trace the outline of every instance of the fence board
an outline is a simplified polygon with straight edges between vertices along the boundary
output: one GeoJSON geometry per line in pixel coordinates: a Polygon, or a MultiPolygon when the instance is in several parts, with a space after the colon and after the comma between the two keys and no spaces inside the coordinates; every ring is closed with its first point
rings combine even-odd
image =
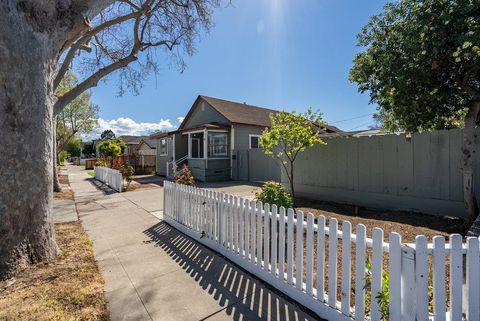
{"type": "Polygon", "coordinates": [[[313,273],[314,264],[313,247],[314,244],[313,240],[314,234],[314,229],[313,225],[314,223],[314,217],[312,213],[307,213],[307,227],[305,243],[306,243],[306,293],[309,295],[313,295],[313,278],[314,274],[313,273]]]}
{"type": "Polygon", "coordinates": [[[263,260],[264,258],[264,269],[269,272],[270,256],[270,250],[269,252],[270,246],[270,205],[265,203],[264,208],[264,234],[265,234],[263,239],[264,243],[263,247],[264,251],[263,260]]]}
{"type": "Polygon", "coordinates": [[[351,223],[344,220],[342,228],[342,259],[341,264],[342,268],[341,277],[341,312],[346,315],[350,315],[350,306],[351,284],[351,223]]]}
{"type": "Polygon", "coordinates": [[[338,241],[337,239],[338,235],[337,231],[338,227],[338,222],[335,218],[331,218],[329,224],[329,239],[328,262],[328,302],[329,306],[335,308],[337,300],[337,245],[338,241]]]}
{"type": "Polygon", "coordinates": [[[380,321],[381,319],[380,307],[378,301],[376,297],[382,290],[383,259],[383,252],[384,234],[382,229],[378,228],[374,228],[372,238],[372,251],[371,274],[371,321],[380,321]]]}
{"type": "Polygon", "coordinates": [[[435,236],[433,239],[434,246],[433,253],[433,291],[434,289],[433,298],[433,302],[435,321],[446,321],[446,307],[445,300],[446,302],[445,291],[445,241],[444,237],[439,236],[435,236]]]}
{"type": "Polygon", "coordinates": [[[288,284],[293,285],[293,267],[294,245],[294,213],[292,209],[288,209],[287,232],[287,280],[288,284]]]}
{"type": "Polygon", "coordinates": [[[428,306],[429,301],[428,288],[428,260],[427,239],[424,235],[420,235],[416,237],[416,252],[415,256],[416,270],[416,310],[417,320],[428,320],[428,313],[429,315],[428,306]]]}
{"type": "Polygon", "coordinates": [[[392,277],[389,277],[389,313],[390,321],[401,321],[401,277],[397,277],[401,275],[401,238],[399,234],[394,232],[389,234],[389,244],[390,248],[389,257],[389,275],[392,277]]]}
{"type": "Polygon", "coordinates": [[[467,266],[466,273],[467,279],[466,281],[468,297],[467,298],[467,308],[466,312],[467,320],[480,320],[480,276],[479,278],[480,270],[480,262],[479,239],[473,237],[467,239],[467,266]]]}
{"type": "Polygon", "coordinates": [[[303,290],[303,239],[304,233],[303,229],[304,217],[304,213],[301,211],[297,211],[297,215],[296,217],[297,221],[296,228],[296,246],[295,244],[296,252],[295,256],[296,258],[296,281],[295,283],[298,290],[303,290]]]}
{"type": "Polygon", "coordinates": [[[450,237],[450,244],[451,248],[450,255],[450,280],[451,284],[450,289],[450,320],[461,320],[462,316],[462,305],[463,267],[462,240],[462,236],[459,234],[451,234],[450,237]]]}
{"type": "Polygon", "coordinates": [[[322,303],[325,299],[324,279],[325,277],[325,217],[322,215],[317,218],[317,260],[317,282],[316,287],[317,293],[317,297],[322,303]]]}
{"type": "Polygon", "coordinates": [[[263,206],[262,202],[257,202],[256,212],[257,220],[257,249],[256,253],[257,261],[257,265],[260,269],[262,267],[263,259],[263,253],[262,246],[263,242],[262,223],[262,214],[263,206]]]}
{"type": "Polygon", "coordinates": [[[286,212],[285,214],[285,209],[282,205],[282,207],[280,207],[279,218],[279,257],[278,262],[279,272],[279,276],[282,281],[285,280],[285,218],[286,212]]]}
{"type": "Polygon", "coordinates": [[[358,224],[356,230],[356,257],[355,268],[356,272],[355,289],[355,318],[362,321],[365,317],[365,266],[366,234],[366,227],[362,224],[358,224]]]}
{"type": "Polygon", "coordinates": [[[271,272],[274,276],[277,275],[277,249],[278,245],[277,232],[277,207],[275,204],[271,206],[271,214],[272,212],[271,221],[271,256],[270,260],[271,266],[271,272]]]}

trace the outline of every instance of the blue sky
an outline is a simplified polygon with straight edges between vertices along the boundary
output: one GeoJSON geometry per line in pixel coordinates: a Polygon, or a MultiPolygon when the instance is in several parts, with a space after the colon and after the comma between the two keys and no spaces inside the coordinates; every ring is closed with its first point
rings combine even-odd
{"type": "Polygon", "coordinates": [[[373,124],[371,116],[376,107],[369,104],[368,94],[358,94],[356,85],[348,82],[348,73],[355,54],[359,49],[356,45],[356,35],[367,22],[371,16],[381,11],[385,1],[309,0],[233,0],[233,6],[219,8],[213,16],[214,25],[209,34],[203,34],[196,47],[197,51],[194,56],[185,58],[187,69],[182,73],[165,63],[158,75],[149,78],[137,96],[127,93],[121,97],[116,96],[117,91],[115,77],[92,90],[93,101],[100,106],[101,129],[109,127],[122,133],[144,133],[161,128],[169,129],[178,126],[178,118],[186,114],[197,95],[202,94],[277,109],[302,111],[310,107],[321,110],[326,121],[346,130],[364,129],[373,124]]]}

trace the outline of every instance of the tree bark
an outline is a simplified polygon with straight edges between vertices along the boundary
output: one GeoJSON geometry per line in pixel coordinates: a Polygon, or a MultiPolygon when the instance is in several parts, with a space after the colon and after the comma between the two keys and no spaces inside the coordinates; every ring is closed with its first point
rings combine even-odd
{"type": "Polygon", "coordinates": [[[53,163],[53,191],[56,192],[62,192],[62,188],[60,183],[59,180],[57,167],[58,163],[58,154],[56,138],[56,116],[54,116],[53,121],[53,160],[52,165],[53,163]]]}
{"type": "Polygon", "coordinates": [[[0,187],[0,280],[9,277],[20,264],[27,264],[54,258],[57,252],[52,221],[53,145],[53,74],[55,63],[54,42],[39,26],[36,30],[28,19],[33,18],[20,11],[29,9],[21,7],[13,0],[0,3],[0,24],[2,28],[0,35],[0,106],[0,134],[4,143],[0,157],[0,176],[2,180],[0,187]]]}
{"type": "Polygon", "coordinates": [[[294,166],[293,162],[290,162],[290,186],[292,197],[292,206],[295,207],[295,198],[294,181],[294,166]]]}
{"type": "Polygon", "coordinates": [[[465,207],[466,211],[465,218],[465,226],[467,229],[478,216],[478,204],[475,196],[474,183],[474,173],[473,168],[474,156],[476,151],[475,144],[475,128],[477,119],[480,109],[480,101],[474,101],[465,119],[465,125],[463,137],[462,165],[463,179],[463,190],[465,207]]]}

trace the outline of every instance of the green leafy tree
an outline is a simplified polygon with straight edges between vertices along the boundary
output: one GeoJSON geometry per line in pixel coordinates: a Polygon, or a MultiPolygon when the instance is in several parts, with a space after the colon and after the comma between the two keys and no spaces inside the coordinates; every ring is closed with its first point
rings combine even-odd
{"type": "Polygon", "coordinates": [[[69,141],[69,142],[66,149],[70,156],[75,157],[80,157],[83,143],[81,139],[77,138],[74,138],[69,141]]]}
{"type": "MultiPolygon", "coordinates": [[[[66,150],[69,143],[75,136],[88,134],[92,132],[97,123],[99,107],[91,102],[91,96],[89,92],[83,92],[63,109],[56,117],[56,134],[57,150],[59,151],[66,150]]],[[[72,89],[78,84],[78,80],[75,74],[69,71],[65,76],[60,83],[56,93],[60,95],[72,89]]]]}
{"type": "Polygon", "coordinates": [[[103,140],[112,140],[116,138],[116,137],[115,133],[111,130],[107,129],[109,130],[104,130],[101,134],[100,138],[103,140]]]}
{"type": "Polygon", "coordinates": [[[305,113],[295,113],[297,112],[288,113],[283,111],[276,113],[270,115],[271,127],[264,130],[260,139],[260,144],[265,154],[269,155],[279,160],[284,169],[290,184],[290,191],[294,200],[295,196],[294,185],[294,164],[299,154],[309,148],[319,144],[326,144],[319,136],[319,132],[324,124],[321,118],[321,113],[312,111],[312,109],[308,109],[305,113]]]}
{"type": "Polygon", "coordinates": [[[102,142],[98,145],[98,149],[101,156],[108,157],[114,157],[119,156],[122,154],[124,147],[125,149],[125,144],[122,140],[119,139],[115,140],[106,140],[102,142]]]}
{"type": "Polygon", "coordinates": [[[466,225],[470,224],[478,215],[478,208],[473,189],[473,180],[474,130],[478,121],[480,106],[480,4],[478,0],[455,1],[449,0],[431,0],[427,1],[403,0],[386,5],[383,12],[373,17],[358,36],[360,46],[365,49],[355,57],[354,64],[350,72],[350,79],[358,84],[359,92],[369,92],[372,103],[378,104],[378,116],[386,130],[424,131],[457,127],[464,127],[462,158],[464,202],[466,207],[466,225]]]}
{"type": "Polygon", "coordinates": [[[83,146],[83,154],[86,155],[93,155],[95,154],[95,150],[93,142],[88,142],[90,143],[85,143],[83,146]]]}

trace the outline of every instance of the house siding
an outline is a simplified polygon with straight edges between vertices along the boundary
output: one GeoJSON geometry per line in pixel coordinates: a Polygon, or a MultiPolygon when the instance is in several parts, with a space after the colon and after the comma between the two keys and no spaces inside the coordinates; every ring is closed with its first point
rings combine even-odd
{"type": "Polygon", "coordinates": [[[193,112],[187,120],[183,127],[184,128],[194,127],[200,125],[208,123],[217,123],[227,125],[229,125],[229,121],[212,107],[207,103],[201,100],[194,108],[193,112]]]}
{"type": "MultiPolygon", "coordinates": [[[[169,162],[169,155],[160,155],[160,150],[161,140],[163,139],[156,139],[156,171],[157,175],[160,175],[165,176],[166,174],[166,164],[168,160],[169,162]]],[[[169,145],[171,145],[171,141],[170,137],[167,137],[167,154],[168,152],[169,145]]]]}
{"type": "Polygon", "coordinates": [[[206,159],[188,159],[188,165],[192,173],[196,180],[207,182],[220,181],[224,181],[230,179],[230,163],[229,159],[208,159],[208,166],[206,166],[206,159]]]}
{"type": "Polygon", "coordinates": [[[234,149],[237,150],[248,150],[249,148],[249,135],[261,135],[264,129],[264,128],[256,126],[240,125],[235,124],[233,127],[234,127],[234,149]]]}
{"type": "Polygon", "coordinates": [[[256,126],[240,125],[236,124],[233,125],[234,131],[234,149],[233,151],[234,159],[232,159],[232,169],[231,173],[232,179],[237,180],[250,180],[250,174],[249,139],[250,135],[261,135],[264,129],[264,128],[256,126]]]}

